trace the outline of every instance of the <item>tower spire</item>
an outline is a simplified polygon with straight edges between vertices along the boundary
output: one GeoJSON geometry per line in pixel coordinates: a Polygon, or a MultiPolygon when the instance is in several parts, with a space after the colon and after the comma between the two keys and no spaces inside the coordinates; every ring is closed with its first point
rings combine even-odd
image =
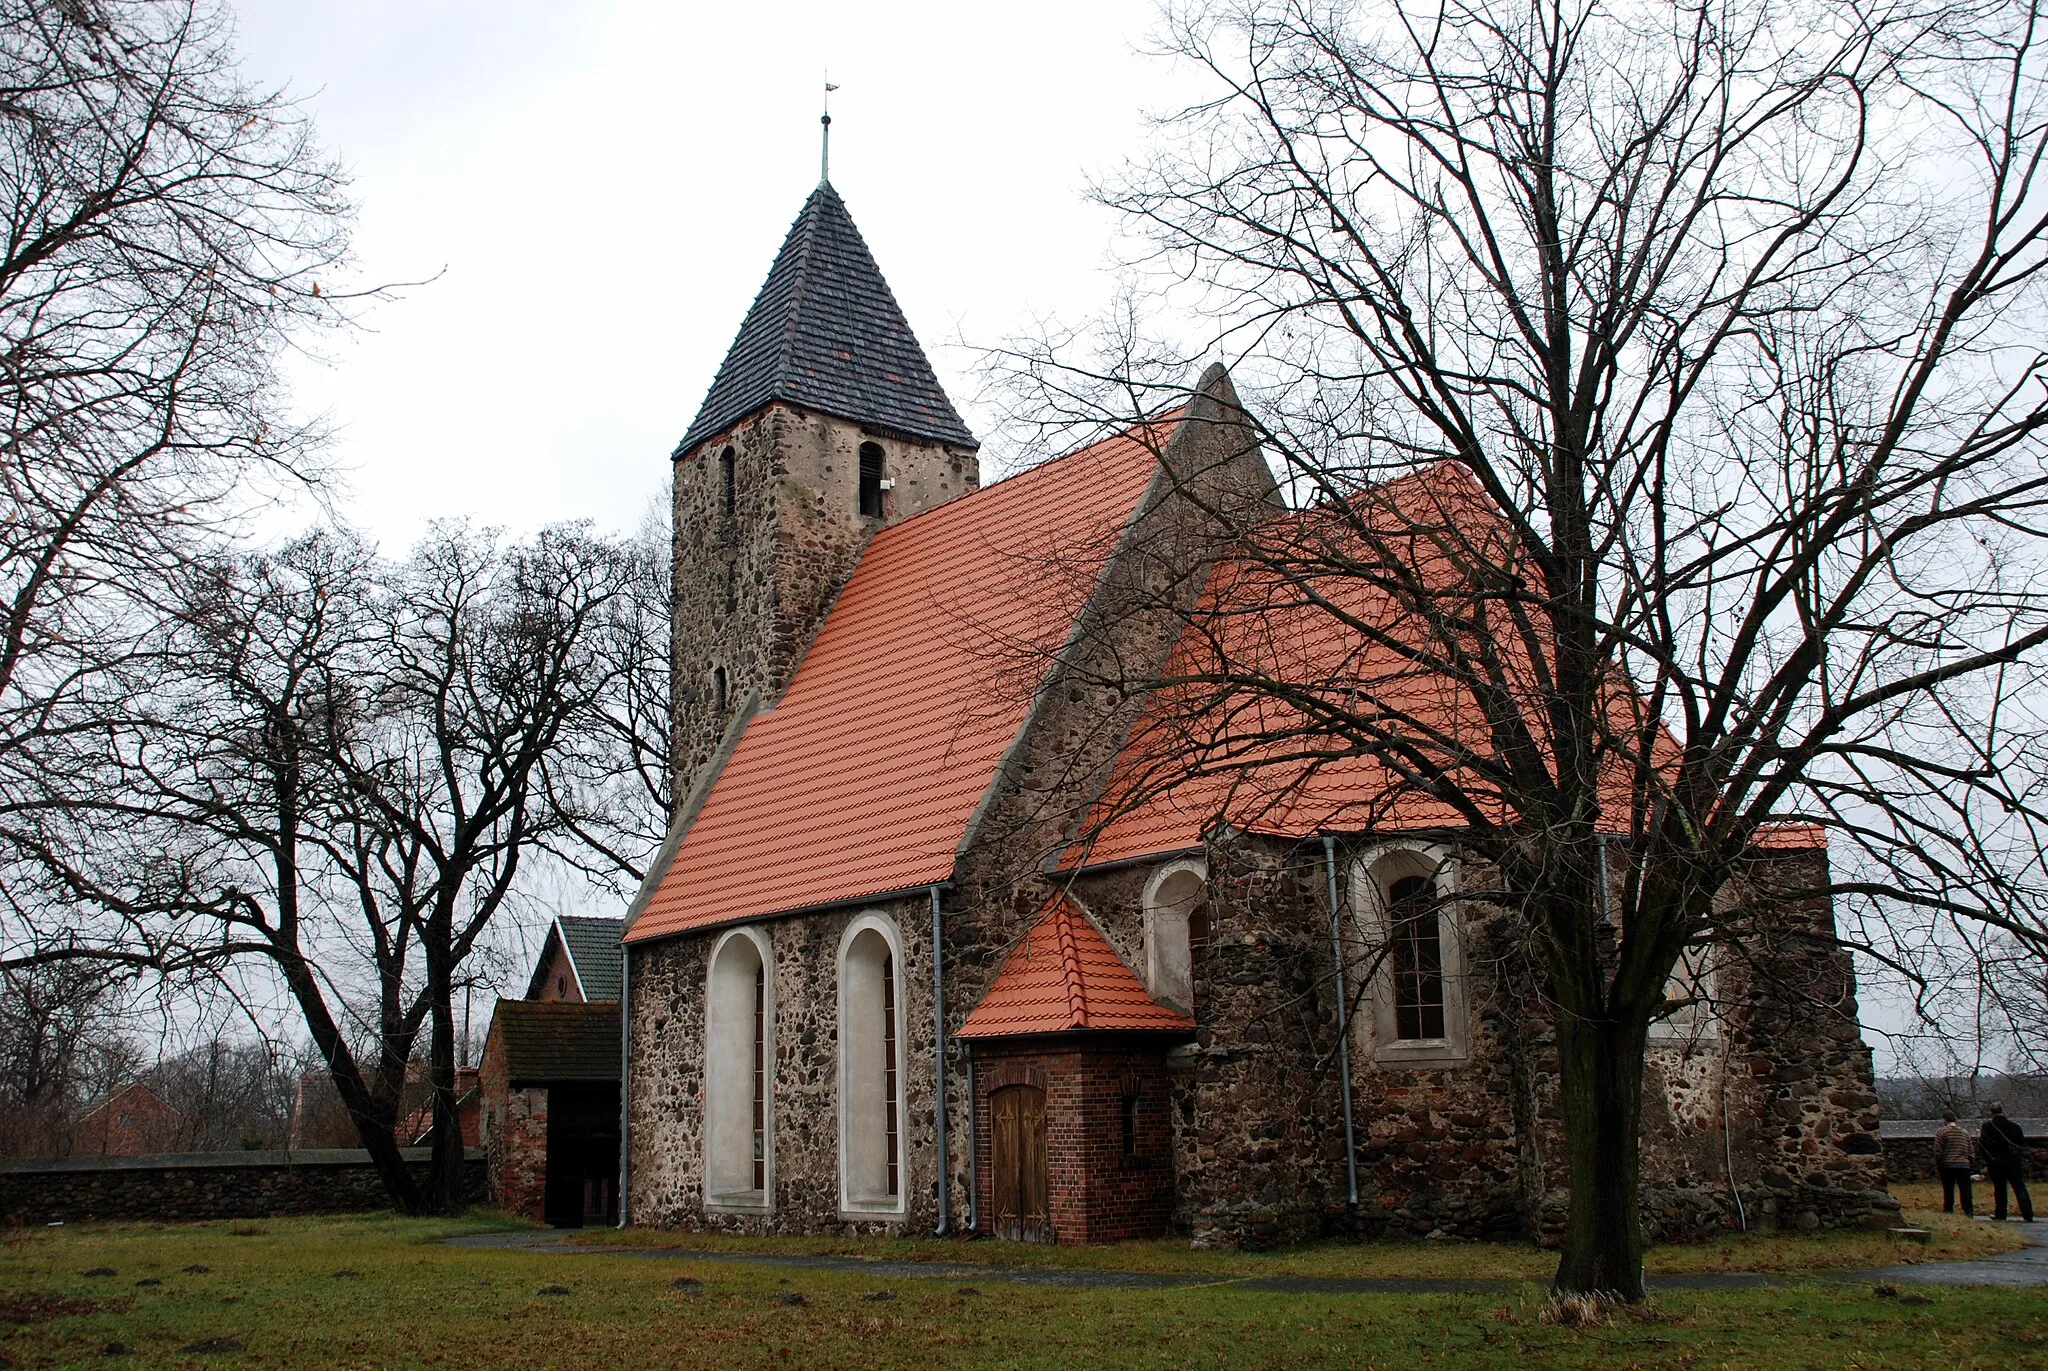
{"type": "Polygon", "coordinates": [[[824,84],[823,110],[821,114],[821,165],[820,185],[829,184],[829,148],[830,128],[832,121],[829,111],[829,94],[839,88],[827,79],[824,84]]]}

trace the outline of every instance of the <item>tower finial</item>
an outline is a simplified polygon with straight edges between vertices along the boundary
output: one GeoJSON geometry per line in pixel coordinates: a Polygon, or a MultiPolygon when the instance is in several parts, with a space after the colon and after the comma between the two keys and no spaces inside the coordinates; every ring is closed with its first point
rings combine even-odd
{"type": "Polygon", "coordinates": [[[821,168],[820,185],[829,183],[829,146],[830,128],[832,120],[829,111],[829,94],[840,87],[830,82],[828,71],[824,86],[823,112],[821,114],[821,168]]]}

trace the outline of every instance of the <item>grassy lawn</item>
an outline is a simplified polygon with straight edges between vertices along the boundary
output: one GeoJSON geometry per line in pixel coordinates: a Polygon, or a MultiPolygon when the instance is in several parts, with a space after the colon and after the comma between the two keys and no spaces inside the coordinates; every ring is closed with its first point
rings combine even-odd
{"type": "MultiPolygon", "coordinates": [[[[1183,1239],[1076,1247],[943,1240],[824,1237],[746,1239],[645,1229],[587,1231],[574,1240],[582,1244],[671,1249],[678,1252],[751,1250],[778,1254],[831,1255],[863,1259],[1072,1269],[1083,1268],[1234,1278],[1272,1276],[1377,1278],[1384,1277],[1547,1280],[1555,1271],[1557,1257],[1527,1244],[1463,1242],[1310,1243],[1262,1253],[1191,1250],[1183,1239]]],[[[2012,1250],[2021,1244],[2014,1228],[1939,1213],[1939,1187],[1899,1187],[1906,1222],[1933,1234],[1927,1245],[1903,1243],[1884,1232],[1834,1232],[1811,1234],[1737,1234],[1711,1243],[1654,1247],[1645,1258],[1649,1273],[1670,1275],[1721,1272],[1793,1273],[1975,1258],[2012,1250]]]]}
{"type": "MultiPolygon", "coordinates": [[[[0,1355],[8,1366],[241,1366],[382,1367],[512,1365],[614,1371],[636,1367],[1148,1367],[1765,1367],[2048,1367],[2048,1328],[2041,1291],[1939,1290],[1883,1298],[1861,1285],[1813,1283],[1750,1291],[1665,1294],[1649,1315],[1575,1332],[1539,1322],[1540,1290],[1485,1296],[1295,1295],[1215,1285],[1145,1290],[1075,1290],[990,1283],[977,1292],[961,1279],[882,1279],[857,1271],[788,1270],[692,1259],[687,1251],[652,1259],[449,1248],[438,1238],[494,1226],[494,1220],[412,1221],[378,1216],[166,1227],[108,1225],[14,1231],[0,1239],[0,1355]]],[[[1335,1261],[1319,1247],[1292,1260],[1335,1261]]]]}

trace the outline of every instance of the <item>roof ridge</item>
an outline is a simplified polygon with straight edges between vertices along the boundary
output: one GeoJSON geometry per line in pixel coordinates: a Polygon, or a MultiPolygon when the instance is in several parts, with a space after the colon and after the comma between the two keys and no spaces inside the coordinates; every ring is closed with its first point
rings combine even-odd
{"type": "Polygon", "coordinates": [[[1051,913],[1054,917],[1070,1013],[1075,1020],[1074,1027],[1089,1027],[1089,1009],[1086,987],[1072,925],[1073,909],[1071,902],[1063,898],[1051,913]]]}
{"type": "MultiPolygon", "coordinates": [[[[777,344],[776,361],[776,374],[783,374],[794,363],[801,313],[809,289],[808,270],[819,236],[814,227],[812,232],[802,234],[794,262],[794,278],[781,337],[777,344]]],[[[807,219],[813,218],[822,194],[836,195],[827,182],[822,181],[807,199],[790,234],[793,238],[797,236],[807,219]]]]}

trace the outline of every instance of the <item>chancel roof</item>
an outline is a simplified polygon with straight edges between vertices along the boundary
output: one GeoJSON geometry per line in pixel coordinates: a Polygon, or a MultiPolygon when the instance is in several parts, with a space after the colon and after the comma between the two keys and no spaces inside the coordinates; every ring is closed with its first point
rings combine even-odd
{"type": "Polygon", "coordinates": [[[979,445],[953,407],[838,193],[822,181],[801,210],[726,356],[697,415],[677,449],[678,456],[772,402],[782,401],[906,436],[971,448],[979,445]]]}
{"type": "Polygon", "coordinates": [[[1192,1017],[1156,1002],[1087,916],[1066,895],[1054,898],[1010,954],[993,985],[959,1031],[959,1038],[980,1038],[1088,1031],[1191,1033],[1195,1027],[1192,1017]]]}

